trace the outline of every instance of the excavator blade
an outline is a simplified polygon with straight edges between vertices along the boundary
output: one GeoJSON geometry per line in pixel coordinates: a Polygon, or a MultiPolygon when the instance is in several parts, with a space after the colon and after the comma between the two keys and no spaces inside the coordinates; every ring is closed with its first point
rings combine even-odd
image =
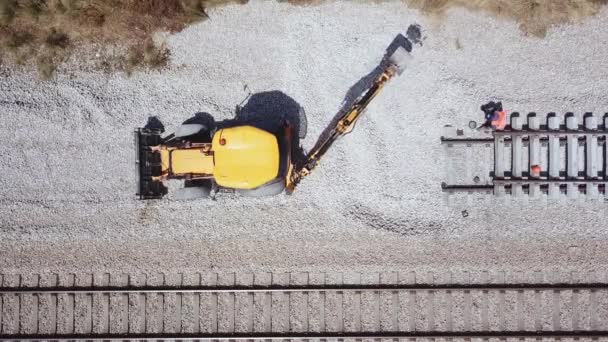
{"type": "Polygon", "coordinates": [[[395,51],[389,58],[389,62],[397,68],[397,73],[400,74],[406,69],[407,64],[411,58],[410,54],[406,49],[402,47],[398,47],[395,51]]]}
{"type": "Polygon", "coordinates": [[[167,194],[167,189],[162,182],[153,178],[161,175],[162,169],[160,155],[158,152],[152,152],[150,148],[153,146],[158,146],[161,142],[161,130],[140,128],[135,131],[135,140],[136,156],[135,156],[137,185],[136,194],[140,199],[158,199],[167,194]]]}

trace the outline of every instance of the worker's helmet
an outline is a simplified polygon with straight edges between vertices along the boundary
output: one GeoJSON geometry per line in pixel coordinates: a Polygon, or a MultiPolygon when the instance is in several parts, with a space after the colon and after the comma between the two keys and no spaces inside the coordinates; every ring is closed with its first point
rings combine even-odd
{"type": "Polygon", "coordinates": [[[496,117],[495,113],[503,111],[502,102],[495,102],[491,101],[481,106],[481,110],[484,112],[486,121],[488,121],[496,119],[496,117]]]}

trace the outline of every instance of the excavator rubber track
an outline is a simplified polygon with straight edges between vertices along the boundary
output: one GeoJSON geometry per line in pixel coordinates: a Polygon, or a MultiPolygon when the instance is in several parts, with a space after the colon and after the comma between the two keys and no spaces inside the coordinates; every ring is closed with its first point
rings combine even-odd
{"type": "Polygon", "coordinates": [[[154,177],[160,177],[162,172],[161,160],[160,153],[151,151],[151,147],[159,145],[162,141],[161,135],[163,131],[159,129],[137,128],[134,133],[136,152],[136,166],[137,184],[136,195],[141,199],[159,199],[166,195],[168,190],[162,182],[154,177]]]}

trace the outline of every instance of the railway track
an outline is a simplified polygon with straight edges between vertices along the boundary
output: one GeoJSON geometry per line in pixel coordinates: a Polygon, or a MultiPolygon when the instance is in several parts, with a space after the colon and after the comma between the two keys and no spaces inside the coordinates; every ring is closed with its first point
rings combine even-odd
{"type": "Polygon", "coordinates": [[[443,191],[449,194],[462,192],[466,193],[481,192],[502,196],[509,195],[516,198],[527,197],[537,198],[544,196],[552,200],[566,198],[605,201],[608,197],[608,114],[601,117],[588,113],[584,114],[581,126],[577,116],[569,112],[562,118],[550,112],[543,120],[534,113],[528,114],[526,120],[518,113],[512,113],[510,125],[504,130],[479,135],[468,130],[469,136],[465,136],[465,130],[458,130],[448,127],[446,133],[441,140],[448,151],[448,181],[442,184],[443,191]],[[486,158],[485,172],[480,175],[470,175],[468,169],[473,158],[471,150],[478,146],[492,150],[486,158]],[[466,175],[455,174],[451,158],[459,147],[465,148],[466,175]],[[464,179],[463,183],[454,180],[458,178],[464,179]]]}
{"type": "Polygon", "coordinates": [[[570,284],[522,283],[438,284],[433,283],[352,285],[306,282],[299,285],[256,285],[255,281],[246,286],[206,284],[200,280],[169,287],[166,283],[156,286],[133,284],[130,280],[123,286],[64,286],[46,286],[42,284],[0,288],[0,340],[221,340],[234,339],[257,340],[368,340],[480,338],[486,340],[493,338],[573,338],[608,339],[608,286],[602,282],[570,284]]]}

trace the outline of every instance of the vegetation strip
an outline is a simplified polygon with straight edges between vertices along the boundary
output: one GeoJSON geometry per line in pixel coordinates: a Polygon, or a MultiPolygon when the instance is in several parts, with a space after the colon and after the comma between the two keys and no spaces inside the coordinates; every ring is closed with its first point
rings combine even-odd
{"type": "MultiPolygon", "coordinates": [[[[58,66],[68,61],[71,56],[76,56],[80,62],[88,62],[95,69],[108,72],[123,71],[128,73],[145,68],[160,70],[168,66],[171,52],[162,40],[153,38],[157,32],[175,33],[194,23],[211,18],[207,11],[211,8],[231,4],[247,4],[248,0],[26,0],[1,0],[0,8],[0,65],[18,65],[35,64],[40,76],[47,79],[53,75],[58,66]]],[[[608,0],[530,0],[522,1],[500,0],[471,1],[463,0],[404,0],[404,5],[421,10],[425,14],[441,19],[449,9],[459,7],[471,10],[480,10],[491,15],[516,21],[524,33],[543,38],[549,28],[558,24],[578,22],[582,19],[596,14],[608,0]]],[[[276,0],[296,5],[317,5],[331,1],[313,0],[276,0]]]]}

